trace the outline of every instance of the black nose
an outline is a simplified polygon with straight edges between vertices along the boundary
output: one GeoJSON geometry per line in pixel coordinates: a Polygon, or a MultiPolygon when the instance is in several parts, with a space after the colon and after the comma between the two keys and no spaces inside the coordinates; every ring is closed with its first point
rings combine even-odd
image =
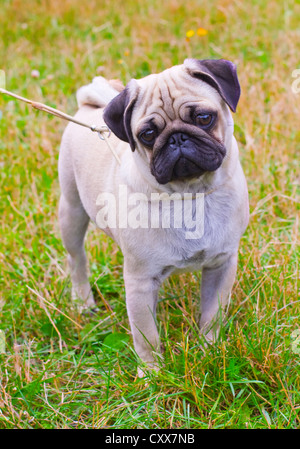
{"type": "Polygon", "coordinates": [[[186,134],[179,132],[180,133],[175,133],[171,135],[168,141],[168,142],[170,146],[179,147],[185,143],[189,138],[186,134]]]}

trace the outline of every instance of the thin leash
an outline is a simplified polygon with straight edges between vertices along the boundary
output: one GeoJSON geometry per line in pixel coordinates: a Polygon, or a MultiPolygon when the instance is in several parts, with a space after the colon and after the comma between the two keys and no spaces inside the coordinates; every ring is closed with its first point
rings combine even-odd
{"type": "Polygon", "coordinates": [[[63,112],[42,103],[33,101],[24,97],[20,96],[5,89],[0,88],[0,93],[7,95],[31,105],[35,109],[42,111],[57,117],[74,123],[84,127],[89,128],[93,132],[97,132],[100,139],[105,141],[108,147],[119,164],[122,164],[119,157],[110,143],[108,139],[111,135],[111,131],[108,127],[104,125],[99,127],[95,125],[90,125],[86,123],[76,119],[73,117],[63,112]]]}

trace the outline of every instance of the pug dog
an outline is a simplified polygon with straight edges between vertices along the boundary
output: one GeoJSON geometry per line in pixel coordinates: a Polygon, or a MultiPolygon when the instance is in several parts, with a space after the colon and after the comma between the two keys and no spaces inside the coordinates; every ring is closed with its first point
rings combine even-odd
{"type": "MultiPolygon", "coordinates": [[[[63,242],[68,254],[73,297],[82,300],[85,307],[94,307],[95,303],[88,277],[87,259],[84,247],[84,239],[90,219],[117,243],[125,257],[123,272],[126,296],[126,304],[135,350],[146,367],[156,369],[161,348],[156,323],[156,310],[159,289],[164,280],[173,273],[201,270],[201,308],[200,329],[209,344],[217,338],[220,318],[227,305],[236,274],[239,242],[248,224],[248,197],[246,180],[240,163],[237,143],[233,135],[234,126],[231,111],[235,113],[240,95],[240,87],[235,64],[227,60],[206,60],[186,59],[183,64],[171,67],[158,74],[152,74],[138,80],[133,79],[123,88],[100,77],[95,78],[92,83],[79,89],[77,96],[79,109],[75,117],[92,125],[107,125],[111,133],[108,141],[119,157],[117,161],[104,140],[100,140],[98,135],[73,123],[68,124],[62,138],[59,159],[59,177],[61,189],[59,208],[59,220],[63,242]],[[128,220],[133,198],[142,198],[140,211],[148,212],[154,195],[156,200],[156,217],[154,226],[145,221],[139,226],[137,213],[134,226],[128,220]],[[187,225],[178,213],[178,204],[184,207],[189,204],[195,227],[201,221],[197,234],[187,239],[187,225]],[[161,224],[166,214],[172,219],[167,227],[161,224]],[[198,199],[202,213],[196,217],[198,199]],[[163,198],[169,198],[167,214],[163,198]]],[[[140,368],[139,375],[144,375],[140,368]]]]}

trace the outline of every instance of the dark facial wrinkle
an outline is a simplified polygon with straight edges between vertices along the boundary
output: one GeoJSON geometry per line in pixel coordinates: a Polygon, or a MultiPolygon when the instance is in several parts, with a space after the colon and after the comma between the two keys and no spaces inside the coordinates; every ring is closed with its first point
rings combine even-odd
{"type": "Polygon", "coordinates": [[[171,95],[168,84],[166,82],[163,87],[159,87],[160,97],[162,103],[163,109],[170,121],[174,120],[175,114],[173,104],[174,100],[171,95]],[[173,110],[173,113],[171,117],[168,113],[168,112],[170,109],[171,106],[173,110]],[[164,98],[164,97],[168,97],[166,99],[168,100],[168,104],[166,106],[166,102],[164,98]],[[166,91],[167,91],[167,95],[165,95],[165,92],[166,91]],[[165,87],[165,91],[164,90],[165,87]]]}
{"type": "Polygon", "coordinates": [[[154,118],[151,118],[151,119],[143,124],[139,129],[137,133],[137,135],[138,135],[145,131],[149,129],[157,129],[157,127],[155,123],[154,118]]]}
{"type": "Polygon", "coordinates": [[[150,119],[140,125],[136,132],[136,136],[137,136],[144,130],[148,127],[147,125],[151,124],[155,126],[160,134],[165,127],[166,127],[166,123],[165,118],[163,115],[158,112],[154,112],[156,113],[153,113],[150,119]],[[157,116],[162,120],[163,124],[162,126],[157,117],[157,116]]]}

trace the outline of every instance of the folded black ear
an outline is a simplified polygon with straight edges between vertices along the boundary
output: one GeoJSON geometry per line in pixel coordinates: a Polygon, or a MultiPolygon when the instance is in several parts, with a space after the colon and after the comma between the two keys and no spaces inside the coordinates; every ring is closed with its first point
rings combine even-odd
{"type": "Polygon", "coordinates": [[[200,79],[206,82],[217,90],[222,98],[228,105],[234,113],[240,97],[241,92],[235,64],[225,59],[213,60],[215,59],[207,60],[185,59],[184,64],[191,75],[200,79]]]}
{"type": "Polygon", "coordinates": [[[135,149],[135,144],[131,128],[131,121],[132,113],[137,97],[137,89],[131,89],[129,83],[124,90],[112,100],[107,105],[104,110],[103,117],[105,122],[111,131],[120,139],[130,144],[132,151],[136,150],[135,149]],[[134,91],[132,94],[132,90],[134,91]]]}

